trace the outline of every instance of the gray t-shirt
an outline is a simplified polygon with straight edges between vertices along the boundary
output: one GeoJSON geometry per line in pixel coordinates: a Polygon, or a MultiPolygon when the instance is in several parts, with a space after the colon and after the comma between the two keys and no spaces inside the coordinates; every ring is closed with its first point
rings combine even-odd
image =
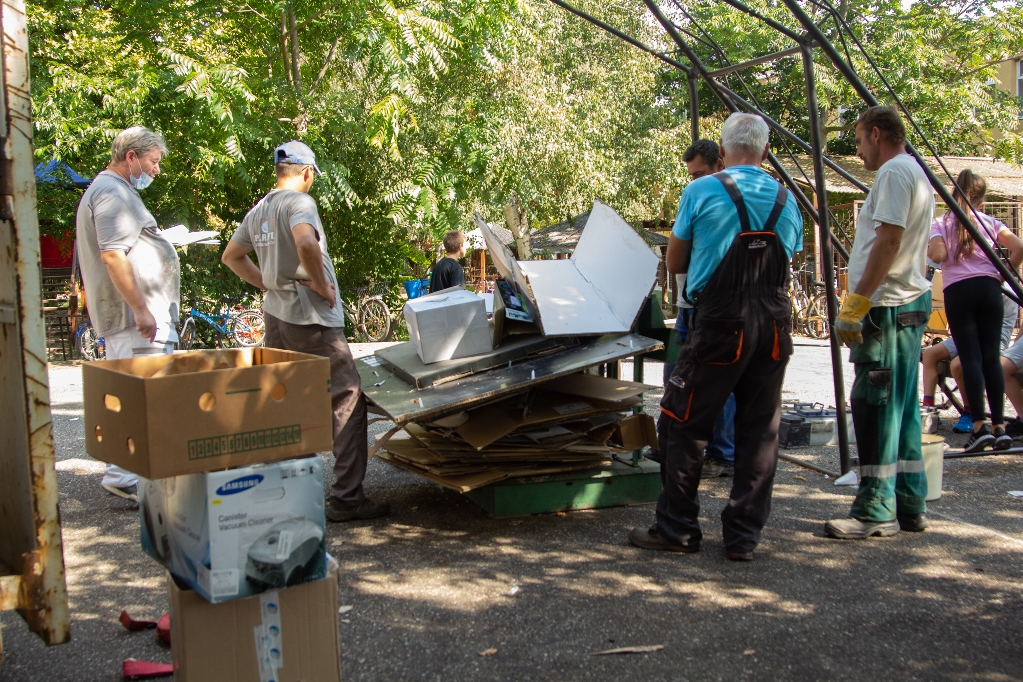
{"type": "Polygon", "coordinates": [[[327,252],[326,239],[314,199],[306,193],[274,189],[249,211],[230,240],[255,251],[266,289],[263,306],[265,312],[283,321],[300,325],[316,324],[328,327],[345,327],[334,266],[327,252]],[[328,282],[334,285],[336,293],[335,307],[331,308],[326,300],[296,280],[310,278],[302,269],[292,229],[303,222],[314,227],[322,255],[322,265],[328,282]]]}
{"type": "Polygon", "coordinates": [[[158,233],[156,220],[144,205],[137,191],[119,175],[108,170],[98,174],[84,194],[78,207],[76,223],[76,247],[85,287],[89,315],[97,336],[102,337],[135,326],[134,315],[115,287],[101,258],[101,251],[123,250],[134,269],[136,281],[150,311],[157,323],[173,330],[178,320],[180,303],[180,266],[175,248],[158,233]]]}

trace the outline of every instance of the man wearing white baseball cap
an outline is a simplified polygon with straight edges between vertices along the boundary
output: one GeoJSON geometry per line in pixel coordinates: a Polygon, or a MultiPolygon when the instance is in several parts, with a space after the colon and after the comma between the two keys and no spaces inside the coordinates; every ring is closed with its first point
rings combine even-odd
{"type": "Polygon", "coordinates": [[[369,501],[362,490],[368,461],[367,410],[360,379],[344,334],[345,325],[334,268],[327,250],[326,239],[314,199],[307,193],[320,173],[313,151],[303,142],[290,141],[274,149],[277,185],[248,212],[226,247],[221,260],[240,278],[265,292],[263,307],[266,329],[265,346],[328,357],[330,361],[334,436],[335,478],[326,506],[327,520],[338,522],[375,518],[389,514],[389,504],[369,501]],[[259,267],[248,257],[255,250],[259,267]]]}

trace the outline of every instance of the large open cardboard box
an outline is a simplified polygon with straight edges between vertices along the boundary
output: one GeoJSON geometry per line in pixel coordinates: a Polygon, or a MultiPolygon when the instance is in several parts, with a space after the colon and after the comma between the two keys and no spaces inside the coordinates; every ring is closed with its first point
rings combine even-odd
{"type": "Polygon", "coordinates": [[[194,592],[179,585],[169,576],[174,679],[178,682],[255,682],[269,679],[278,682],[341,682],[338,612],[338,578],[336,565],[332,561],[327,577],[319,581],[220,604],[211,604],[194,592]],[[271,670],[267,659],[282,664],[271,670]]]}
{"type": "Polygon", "coordinates": [[[640,235],[611,208],[599,200],[595,200],[581,237],[570,259],[517,261],[511,252],[493,233],[477,212],[475,220],[484,237],[494,265],[505,280],[513,283],[520,299],[536,320],[542,334],[550,336],[624,333],[631,330],[636,318],[655,283],[659,259],[640,235]]]}
{"type": "Polygon", "coordinates": [[[86,452],[96,459],[111,463],[150,479],[215,470],[307,455],[332,448],[329,358],[275,349],[253,348],[216,351],[201,351],[92,362],[83,364],[86,452]],[[170,369],[205,369],[161,376],[170,369]]]}

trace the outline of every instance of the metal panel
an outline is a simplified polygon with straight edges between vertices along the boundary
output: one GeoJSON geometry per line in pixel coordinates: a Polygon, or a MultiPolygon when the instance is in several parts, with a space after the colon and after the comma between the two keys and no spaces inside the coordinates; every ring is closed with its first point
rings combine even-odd
{"type": "Polygon", "coordinates": [[[578,345],[574,338],[559,337],[555,338],[536,335],[520,335],[506,338],[498,348],[486,354],[426,364],[421,361],[412,342],[407,342],[381,349],[375,353],[382,364],[412,386],[420,389],[489,370],[513,362],[518,362],[528,357],[549,353],[561,348],[578,345]]]}
{"type": "Polygon", "coordinates": [[[4,423],[0,435],[0,558],[20,579],[5,578],[0,584],[0,605],[20,608],[31,631],[38,633],[47,644],[59,644],[69,640],[67,598],[57,504],[57,491],[49,400],[45,336],[42,313],[40,255],[34,179],[27,25],[24,0],[4,0],[0,25],[2,39],[3,77],[2,144],[0,148],[0,307],[13,314],[13,321],[0,323],[0,408],[4,423]]]}
{"type": "Polygon", "coordinates": [[[373,356],[355,361],[362,378],[362,390],[374,406],[373,411],[386,415],[398,425],[425,420],[487,401],[494,398],[515,393],[548,380],[619,359],[662,349],[663,343],[634,333],[619,336],[605,336],[579,346],[525,361],[506,368],[496,369],[439,385],[417,390],[387,369],[373,356]]]}

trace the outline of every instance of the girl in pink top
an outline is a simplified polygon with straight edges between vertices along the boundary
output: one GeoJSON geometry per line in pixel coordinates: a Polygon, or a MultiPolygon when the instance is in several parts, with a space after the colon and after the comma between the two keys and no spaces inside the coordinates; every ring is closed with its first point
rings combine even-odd
{"type": "MultiPolygon", "coordinates": [[[[934,262],[942,265],[946,317],[962,364],[966,400],[972,409],[973,431],[965,447],[966,452],[976,452],[992,446],[996,449],[1010,448],[1013,440],[1005,434],[1003,412],[1004,377],[1001,366],[1000,351],[1003,308],[1001,289],[1002,279],[994,265],[977,245],[967,228],[950,212],[933,222],[927,256],[934,262]],[[983,406],[986,392],[993,428],[986,422],[983,406]]],[[[1017,269],[1023,259],[1023,243],[1003,223],[972,208],[983,204],[986,194],[986,181],[967,168],[958,175],[957,182],[962,191],[956,190],[955,198],[989,245],[999,244],[1009,249],[1012,266],[1017,269]]]]}

